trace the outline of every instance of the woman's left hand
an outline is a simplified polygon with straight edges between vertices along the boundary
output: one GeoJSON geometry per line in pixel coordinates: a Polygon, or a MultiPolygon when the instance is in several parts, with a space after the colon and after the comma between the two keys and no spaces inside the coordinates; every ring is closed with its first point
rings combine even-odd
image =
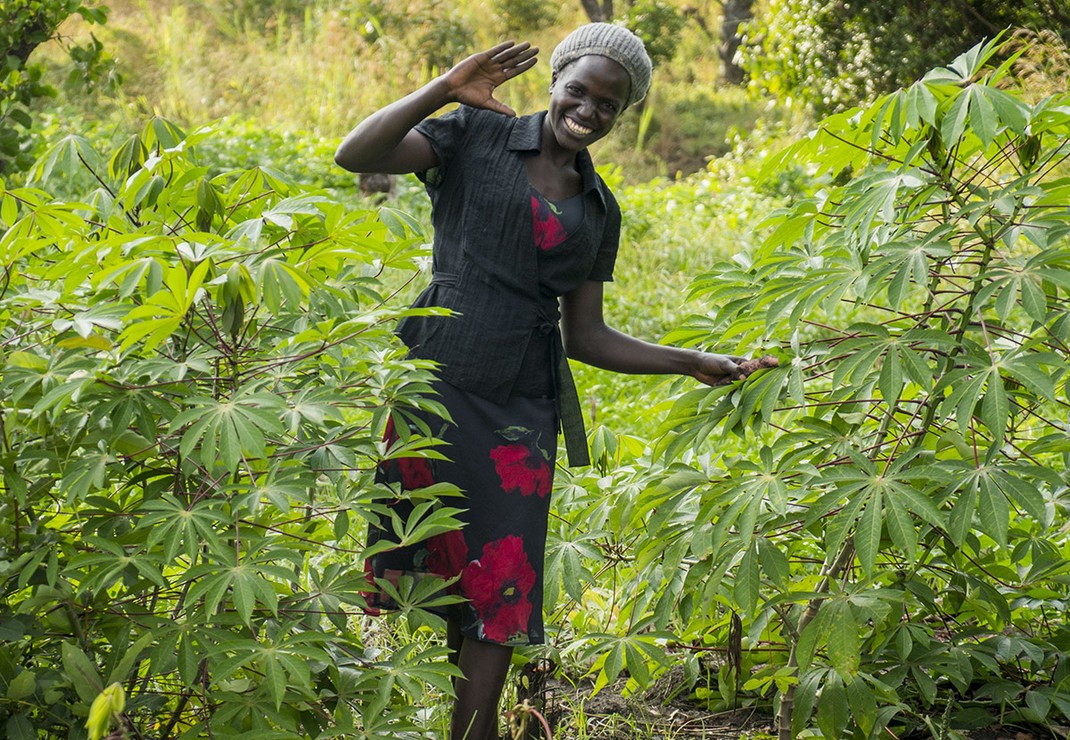
{"type": "Polygon", "coordinates": [[[738,364],[744,361],[743,357],[732,356],[708,353],[701,353],[697,359],[697,365],[692,375],[701,382],[711,386],[725,385],[734,381],[743,379],[747,376],[738,364]]]}

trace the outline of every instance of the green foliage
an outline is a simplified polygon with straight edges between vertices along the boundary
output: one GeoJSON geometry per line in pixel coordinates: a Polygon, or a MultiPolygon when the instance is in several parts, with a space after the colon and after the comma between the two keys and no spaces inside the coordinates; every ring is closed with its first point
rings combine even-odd
{"type": "MultiPolygon", "coordinates": [[[[394,737],[417,726],[413,707],[428,689],[447,694],[453,669],[442,660],[445,650],[415,640],[389,654],[361,636],[359,610],[371,585],[362,574],[364,521],[379,521],[415,542],[457,524],[450,506],[417,506],[424,515],[402,523],[384,504],[398,495],[373,481],[376,462],[390,455],[432,454],[414,433],[390,450],[379,441],[388,416],[408,431],[407,411],[438,406],[418,394],[427,391],[427,366],[407,361],[390,329],[400,314],[379,281],[385,270],[412,271],[421,238],[405,216],[351,209],[266,167],[213,173],[196,156],[212,130],[187,135],[166,120],[155,119],[106,158],[76,134],[55,142],[31,170],[28,187],[0,190],[2,282],[0,286],[2,489],[0,496],[0,716],[9,736],[101,737],[112,725],[155,737],[394,737]],[[58,201],[47,190],[89,168],[98,187],[75,202],[58,201]]],[[[417,622],[421,607],[449,600],[433,583],[403,584],[399,599],[417,622]]],[[[413,491],[418,502],[436,500],[448,490],[413,491]]]]}
{"type": "Polygon", "coordinates": [[[825,187],[768,217],[764,242],[696,280],[692,294],[713,308],[673,337],[700,344],[712,337],[744,347],[780,346],[781,367],[753,375],[741,387],[698,390],[683,394],[664,423],[670,476],[648,483],[638,499],[650,531],[635,542],[637,558],[684,574],[662,582],[674,614],[685,624],[711,603],[743,616],[750,645],[769,640],[786,646],[744,685],[744,690],[776,693],[781,707],[781,738],[814,722],[826,737],[877,737],[885,726],[920,727],[932,715],[944,715],[952,729],[1007,722],[1060,724],[1070,717],[1070,672],[1058,656],[1070,646],[1065,610],[1070,596],[1070,552],[1066,551],[1068,432],[1067,370],[1070,341],[1070,217],[1065,159],[1070,150],[1070,98],[1065,94],[1030,105],[1002,89],[1011,60],[996,68],[997,45],[988,43],[868,107],[827,118],[818,130],[769,163],[770,172],[803,165],[825,180],[825,187]],[[737,436],[746,446],[718,452],[717,428],[737,436]]]}
{"type": "Polygon", "coordinates": [[[944,5],[920,1],[893,4],[840,0],[830,3],[817,0],[773,0],[768,10],[752,23],[742,50],[753,85],[772,96],[795,98],[823,113],[837,111],[911,83],[929,69],[957,55],[983,39],[993,37],[1008,26],[1050,30],[1070,40],[1070,15],[1062,4],[1048,0],[968,0],[961,11],[952,12],[944,5]]]}
{"type": "MultiPolygon", "coordinates": [[[[55,90],[42,81],[42,66],[28,62],[31,53],[40,45],[54,38],[58,27],[66,18],[77,13],[91,23],[104,23],[107,10],[85,4],[80,0],[9,0],[0,7],[0,174],[21,171],[33,163],[30,107],[37,98],[55,96],[55,90]]],[[[67,50],[74,65],[71,74],[71,81],[92,86],[110,78],[111,63],[98,39],[93,36],[85,46],[70,45],[67,50]]]]}
{"type": "Polygon", "coordinates": [[[506,32],[517,34],[540,30],[552,24],[556,17],[556,5],[549,0],[494,0],[493,8],[496,14],[501,20],[501,25],[506,32]]]}
{"type": "Polygon", "coordinates": [[[474,46],[474,30],[461,13],[439,0],[426,0],[425,5],[420,17],[426,21],[421,25],[415,44],[415,49],[422,59],[428,76],[442,73],[459,61],[472,53],[474,46]]]}
{"type": "Polygon", "coordinates": [[[662,0],[638,0],[629,4],[622,20],[623,24],[643,40],[651,60],[655,66],[670,61],[677,49],[679,34],[686,23],[686,19],[677,8],[662,0]]]}

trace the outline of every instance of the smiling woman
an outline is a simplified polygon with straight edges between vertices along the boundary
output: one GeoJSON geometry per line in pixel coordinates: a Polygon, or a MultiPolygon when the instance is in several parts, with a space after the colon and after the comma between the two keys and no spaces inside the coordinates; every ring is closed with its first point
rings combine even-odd
{"type": "MultiPolygon", "coordinates": [[[[550,58],[553,74],[548,111],[520,117],[493,97],[496,87],[533,67],[538,49],[509,41],[465,59],[442,76],[366,118],[340,143],[336,163],[354,172],[416,172],[431,198],[434,235],[433,278],[415,304],[451,309],[453,315],[404,319],[397,329],[413,355],[439,362],[437,392],[452,421],[422,419],[445,443],[446,460],[421,461],[422,485],[449,482],[465,495],[462,531],[401,548],[391,532],[372,529],[368,542],[391,543],[369,562],[371,574],[379,584],[428,574],[458,578],[452,587],[466,600],[446,611],[447,641],[464,678],[457,682],[451,738],[497,739],[497,705],[514,646],[542,643],[543,562],[558,429],[563,431],[570,464],[587,465],[589,460],[579,402],[565,356],[617,372],[685,374],[712,385],[744,377],[739,358],[651,344],[608,328],[602,316],[603,283],[612,279],[622,216],[612,193],[595,171],[587,147],[610,132],[627,107],[646,97],[652,66],[640,39],[622,27],[603,23],[582,26],[565,39],[550,58]],[[437,119],[430,116],[450,102],[462,105],[437,119]]],[[[412,508],[404,492],[412,488],[411,467],[399,463],[381,468],[379,481],[398,492],[396,514],[404,519],[412,508]]],[[[395,606],[381,593],[370,596],[369,607],[395,606]]]]}

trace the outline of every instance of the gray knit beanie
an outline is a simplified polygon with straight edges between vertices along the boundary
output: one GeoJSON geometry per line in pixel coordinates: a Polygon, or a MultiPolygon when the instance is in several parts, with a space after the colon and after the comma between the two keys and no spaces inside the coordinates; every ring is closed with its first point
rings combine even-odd
{"type": "Polygon", "coordinates": [[[650,87],[652,64],[641,38],[621,26],[600,22],[581,26],[568,35],[555,49],[551,56],[551,69],[555,75],[570,63],[586,55],[598,55],[607,57],[620,64],[627,72],[630,78],[630,95],[625,105],[629,106],[644,99],[650,87]]]}

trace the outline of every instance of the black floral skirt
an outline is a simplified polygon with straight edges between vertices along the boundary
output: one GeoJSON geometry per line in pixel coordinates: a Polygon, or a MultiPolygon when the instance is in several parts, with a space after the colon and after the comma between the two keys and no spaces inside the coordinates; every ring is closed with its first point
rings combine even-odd
{"type": "MultiPolygon", "coordinates": [[[[448,445],[439,449],[449,460],[395,459],[380,467],[379,481],[406,490],[441,482],[454,483],[463,493],[463,497],[444,499],[445,504],[462,508],[463,529],[439,535],[412,546],[394,548],[371,557],[367,567],[370,575],[397,584],[402,576],[458,578],[451,589],[466,600],[438,612],[458,622],[464,637],[513,646],[543,643],[544,635],[542,612],[544,553],[556,447],[556,408],[553,399],[514,397],[501,406],[440,381],[435,387],[454,422],[446,423],[434,416],[426,421],[448,445]]],[[[383,592],[368,595],[369,607],[389,609],[397,607],[383,592]]],[[[369,544],[393,537],[392,533],[373,527],[369,533],[369,544]]],[[[404,519],[412,508],[405,498],[394,503],[395,512],[404,519]]],[[[392,427],[386,431],[389,443],[397,437],[392,427]]]]}

